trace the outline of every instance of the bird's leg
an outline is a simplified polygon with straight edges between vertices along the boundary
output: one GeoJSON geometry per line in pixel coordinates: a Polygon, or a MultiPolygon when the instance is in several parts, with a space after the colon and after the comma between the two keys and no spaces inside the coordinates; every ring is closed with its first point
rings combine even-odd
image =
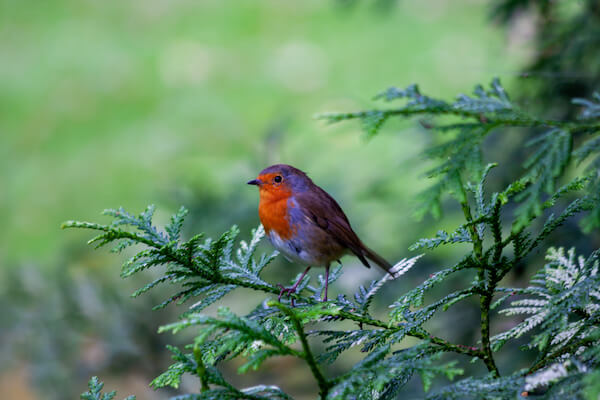
{"type": "MultiPolygon", "coordinates": [[[[292,287],[287,288],[280,284],[277,285],[281,288],[281,290],[278,298],[279,303],[283,294],[286,293],[288,296],[294,293],[295,293],[296,289],[307,273],[311,267],[309,266],[308,266],[297,281],[292,287]]],[[[294,305],[294,300],[295,299],[291,298],[291,302],[292,308],[294,305]]]]}
{"type": "Polygon", "coordinates": [[[325,275],[325,290],[324,295],[322,301],[325,302],[327,301],[328,282],[329,272],[329,267],[330,269],[329,263],[327,266],[326,264],[325,270],[326,274],[325,275]]]}

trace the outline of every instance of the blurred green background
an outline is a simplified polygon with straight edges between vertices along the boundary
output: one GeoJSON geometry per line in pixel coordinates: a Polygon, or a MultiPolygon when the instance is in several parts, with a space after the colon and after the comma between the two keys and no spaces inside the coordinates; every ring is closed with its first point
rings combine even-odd
{"type": "MultiPolygon", "coordinates": [[[[414,196],[428,184],[421,175],[426,167],[418,155],[430,139],[411,124],[390,123],[379,137],[367,141],[356,123],[329,126],[313,118],[316,113],[370,108],[372,96],[389,86],[419,83],[424,92],[449,98],[499,75],[508,86],[531,55],[532,21],[525,15],[507,29],[489,22],[489,4],[475,0],[376,2],[304,1],[132,0],[55,0],[40,2],[0,0],[0,217],[6,227],[0,231],[0,399],[76,399],[91,375],[99,375],[109,388],[144,399],[166,398],[169,392],[152,392],[147,383],[170,364],[163,345],[185,342],[185,337],[155,334],[158,326],[174,319],[181,309],[149,311],[166,293],[160,291],[132,301],[128,296],[142,282],[119,280],[119,264],[125,258],[87,247],[88,232],[60,231],[60,222],[70,219],[108,222],[98,214],[105,208],[122,207],[137,213],[150,203],[158,206],[157,222],[162,224],[181,204],[190,209],[187,233],[205,232],[213,236],[238,223],[245,239],[258,223],[256,189],[244,184],[263,168],[275,162],[290,163],[308,172],[313,179],[337,198],[365,242],[392,261],[409,256],[408,246],[419,238],[456,225],[459,220],[452,212],[441,222],[411,218],[414,196]]],[[[234,365],[226,373],[241,385],[276,384],[301,399],[314,397],[315,388],[306,387],[308,370],[283,358],[260,372],[237,377],[234,365]]],[[[460,254],[442,250],[386,292],[380,304],[382,316],[386,311],[384,304],[460,254]]],[[[381,272],[362,268],[349,256],[344,263],[349,272],[332,290],[352,294],[359,285],[379,276],[381,272]]],[[[267,268],[266,277],[276,283],[290,280],[301,269],[281,259],[267,268]]],[[[251,306],[250,293],[233,293],[223,301],[237,310],[251,306]]],[[[446,323],[459,326],[476,315],[467,306],[446,323]]],[[[183,382],[182,391],[197,391],[197,382],[183,382]]],[[[451,341],[466,333],[440,330],[451,341]]],[[[476,340],[477,332],[467,332],[467,342],[476,340]]]]}

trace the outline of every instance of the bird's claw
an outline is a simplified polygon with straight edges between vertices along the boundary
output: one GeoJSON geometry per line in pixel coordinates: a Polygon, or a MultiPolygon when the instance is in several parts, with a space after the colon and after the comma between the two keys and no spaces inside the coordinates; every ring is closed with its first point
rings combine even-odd
{"type": "Polygon", "coordinates": [[[285,294],[290,297],[291,305],[293,307],[295,306],[294,299],[294,298],[290,296],[296,292],[296,288],[295,286],[291,287],[285,287],[281,284],[277,284],[277,285],[281,290],[278,297],[278,301],[281,302],[281,297],[285,294]]]}

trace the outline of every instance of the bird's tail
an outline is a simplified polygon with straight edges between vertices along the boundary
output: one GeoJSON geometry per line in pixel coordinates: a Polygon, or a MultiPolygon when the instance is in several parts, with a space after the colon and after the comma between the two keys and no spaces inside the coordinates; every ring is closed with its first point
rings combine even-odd
{"type": "Polygon", "coordinates": [[[382,257],[369,248],[363,244],[362,249],[364,256],[375,263],[380,267],[390,274],[394,278],[396,278],[392,270],[393,266],[382,257]]]}

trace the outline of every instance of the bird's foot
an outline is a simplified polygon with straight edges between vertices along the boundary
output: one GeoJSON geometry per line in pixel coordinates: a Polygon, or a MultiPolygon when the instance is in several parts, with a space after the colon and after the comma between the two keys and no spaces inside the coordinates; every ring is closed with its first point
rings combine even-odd
{"type": "Polygon", "coordinates": [[[296,292],[296,286],[289,287],[285,287],[281,284],[277,284],[277,285],[281,290],[278,297],[278,301],[281,302],[281,298],[284,294],[290,297],[291,305],[293,307],[295,306],[294,299],[294,298],[290,296],[296,292]]]}

